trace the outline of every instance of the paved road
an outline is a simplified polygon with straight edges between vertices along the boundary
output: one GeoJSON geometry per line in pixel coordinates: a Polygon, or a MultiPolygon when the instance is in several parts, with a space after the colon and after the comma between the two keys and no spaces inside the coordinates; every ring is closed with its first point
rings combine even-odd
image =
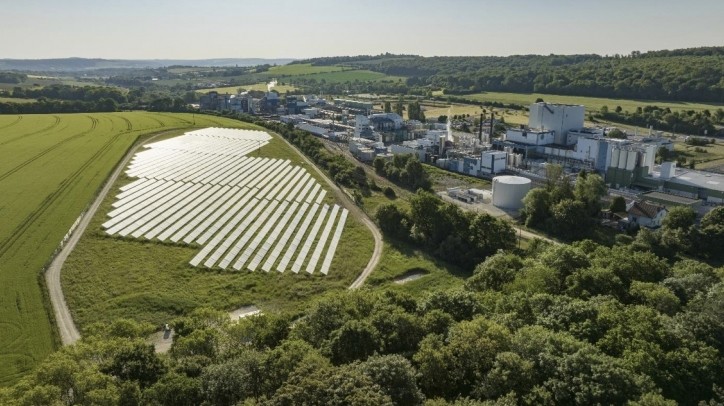
{"type": "Polygon", "coordinates": [[[377,228],[376,224],[367,216],[367,214],[358,207],[347,193],[346,193],[336,184],[305,155],[283,137],[279,136],[288,146],[298,153],[303,160],[318,173],[328,184],[333,191],[337,199],[346,208],[368,228],[372,234],[374,239],[374,248],[373,253],[366,267],[358,277],[349,287],[349,289],[357,289],[361,287],[367,278],[376,267],[381,257],[383,248],[383,240],[381,231],[377,228]]]}
{"type": "Polygon", "coordinates": [[[80,338],[80,334],[74,322],[63,293],[60,278],[62,266],[78,242],[106,196],[113,186],[115,182],[137,150],[144,144],[172,132],[167,131],[151,137],[141,143],[136,144],[126,155],[114,171],[93,203],[83,216],[80,222],[60,252],[51,263],[45,273],[45,280],[62,344],[67,345],[72,344],[80,338]]]}

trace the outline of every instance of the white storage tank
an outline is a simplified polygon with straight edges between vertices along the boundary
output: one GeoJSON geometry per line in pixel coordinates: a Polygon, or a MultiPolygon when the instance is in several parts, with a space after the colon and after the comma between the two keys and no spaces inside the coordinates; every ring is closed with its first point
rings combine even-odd
{"type": "Polygon", "coordinates": [[[493,194],[492,202],[494,206],[507,209],[518,210],[523,207],[523,199],[530,190],[532,184],[531,180],[523,177],[515,176],[498,176],[493,178],[492,190],[493,194]]]}

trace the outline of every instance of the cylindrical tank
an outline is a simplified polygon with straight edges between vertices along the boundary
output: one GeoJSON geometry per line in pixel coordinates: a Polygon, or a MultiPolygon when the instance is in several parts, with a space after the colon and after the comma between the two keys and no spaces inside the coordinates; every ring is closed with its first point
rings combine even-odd
{"type": "Polygon", "coordinates": [[[531,180],[523,177],[515,176],[498,176],[493,178],[493,184],[492,189],[493,195],[492,202],[494,206],[507,209],[518,210],[523,207],[523,199],[531,188],[531,180]]]}

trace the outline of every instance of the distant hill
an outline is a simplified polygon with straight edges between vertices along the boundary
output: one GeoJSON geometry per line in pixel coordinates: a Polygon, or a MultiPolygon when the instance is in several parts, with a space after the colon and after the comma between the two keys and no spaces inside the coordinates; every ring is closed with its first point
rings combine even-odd
{"type": "Polygon", "coordinates": [[[656,100],[714,102],[724,104],[724,47],[704,47],[684,49],[655,51],[643,53],[633,52],[629,55],[602,56],[593,54],[575,55],[517,55],[505,57],[481,56],[438,57],[384,54],[373,56],[348,56],[319,58],[294,62],[318,65],[339,65],[371,70],[395,76],[407,77],[407,86],[420,89],[431,88],[444,89],[447,94],[466,94],[490,91],[521,93],[544,93],[566,95],[656,100]]]}
{"type": "Polygon", "coordinates": [[[10,70],[44,72],[75,72],[102,69],[131,69],[154,68],[173,66],[225,67],[242,66],[253,66],[266,64],[275,65],[282,65],[294,61],[290,58],[269,59],[257,58],[225,58],[192,60],[172,59],[136,60],[85,58],[60,58],[58,59],[0,59],[0,70],[10,70]]]}

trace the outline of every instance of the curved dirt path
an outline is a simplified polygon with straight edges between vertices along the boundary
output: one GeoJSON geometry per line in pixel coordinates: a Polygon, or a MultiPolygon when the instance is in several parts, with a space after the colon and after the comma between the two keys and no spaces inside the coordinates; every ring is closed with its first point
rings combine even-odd
{"type": "Polygon", "coordinates": [[[347,209],[367,227],[373,235],[374,241],[374,246],[373,253],[367,265],[363,271],[349,287],[349,289],[357,289],[361,287],[367,278],[377,266],[381,257],[383,249],[383,240],[381,232],[376,225],[352,200],[350,196],[346,193],[336,184],[319,168],[305,155],[283,137],[275,133],[278,137],[297,153],[300,157],[322,177],[332,189],[336,197],[342,204],[347,209]]]}
{"type": "Polygon", "coordinates": [[[63,248],[53,260],[45,272],[45,280],[59,333],[63,345],[73,344],[80,338],[80,334],[74,322],[63,293],[60,277],[62,267],[97,211],[104,199],[115,183],[118,177],[139,148],[145,144],[159,137],[166,135],[172,131],[165,131],[140,142],[131,148],[108,179],[93,203],[88,209],[66,243],[63,248]]]}

